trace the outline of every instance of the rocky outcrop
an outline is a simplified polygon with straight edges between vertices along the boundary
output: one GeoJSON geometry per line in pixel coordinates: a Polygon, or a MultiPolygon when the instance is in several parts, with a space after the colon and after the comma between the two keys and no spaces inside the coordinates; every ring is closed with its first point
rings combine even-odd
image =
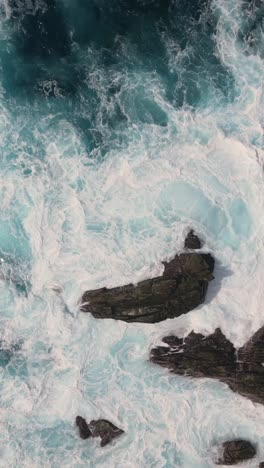
{"type": "Polygon", "coordinates": [[[217,465],[235,465],[244,461],[249,460],[255,457],[256,453],[256,449],[249,441],[243,440],[234,440],[228,441],[223,443],[220,448],[220,458],[216,462],[217,465]]]}
{"type": "Polygon", "coordinates": [[[102,419],[96,420],[92,420],[88,425],[85,419],[80,416],[76,416],[76,424],[79,429],[79,434],[82,439],[86,439],[90,437],[101,437],[101,447],[103,447],[110,443],[114,438],[118,437],[124,433],[124,431],[120,429],[110,422],[106,420],[102,419]]]}
{"type": "Polygon", "coordinates": [[[201,247],[201,242],[199,238],[194,232],[195,231],[191,230],[186,237],[185,242],[184,244],[185,248],[192,249],[200,249],[201,247]]]}
{"type": "Polygon", "coordinates": [[[192,332],[186,338],[182,339],[175,336],[168,336],[162,340],[167,346],[160,346],[152,349],[150,359],[153,362],[169,369],[176,374],[194,377],[208,377],[216,379],[228,384],[231,389],[252,400],[252,401],[264,404],[264,327],[262,327],[244,346],[236,350],[233,345],[223,334],[219,328],[211,335],[204,337],[203,335],[192,332]]]}
{"type": "Polygon", "coordinates": [[[183,253],[174,257],[170,262],[162,262],[165,268],[162,276],[150,279],[140,282],[135,286],[131,284],[110,289],[104,288],[85,292],[81,300],[81,311],[90,313],[97,318],[109,318],[131,322],[139,322],[152,323],[159,322],[168,318],[174,318],[186,313],[204,302],[209,281],[213,280],[214,260],[211,254],[191,253],[183,253]]]}

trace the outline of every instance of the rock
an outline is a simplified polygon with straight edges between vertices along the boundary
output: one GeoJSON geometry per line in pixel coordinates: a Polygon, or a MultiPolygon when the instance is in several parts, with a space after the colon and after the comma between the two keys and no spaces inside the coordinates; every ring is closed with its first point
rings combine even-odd
{"type": "Polygon", "coordinates": [[[211,254],[184,253],[183,254],[177,255],[169,262],[162,262],[165,268],[163,273],[163,277],[175,277],[188,276],[193,279],[210,281],[214,278],[213,274],[215,261],[211,254]]]}
{"type": "Polygon", "coordinates": [[[244,440],[235,440],[229,441],[223,443],[220,449],[221,453],[220,457],[215,464],[219,465],[235,465],[244,461],[252,459],[256,454],[256,450],[254,446],[248,441],[244,440]]]}
{"type": "Polygon", "coordinates": [[[104,288],[85,292],[81,300],[81,311],[90,313],[97,318],[109,318],[131,322],[139,322],[152,323],[159,322],[168,318],[174,318],[186,313],[204,302],[205,297],[209,281],[213,280],[214,258],[209,254],[186,253],[175,256],[170,262],[163,262],[165,268],[162,276],[146,280],[139,283],[135,286],[131,284],[110,289],[104,288]]]}
{"type": "Polygon", "coordinates": [[[264,468],[264,462],[262,462],[259,464],[259,468],[264,468]]]}
{"type": "Polygon", "coordinates": [[[103,447],[109,443],[115,438],[118,437],[124,433],[124,431],[120,429],[110,422],[106,420],[102,419],[100,419],[96,421],[92,420],[89,425],[90,428],[92,433],[92,437],[100,437],[101,439],[101,447],[103,447]]]}
{"type": "Polygon", "coordinates": [[[76,424],[79,429],[79,434],[82,439],[86,439],[90,437],[101,437],[101,447],[103,447],[109,443],[115,438],[123,434],[125,432],[120,429],[110,422],[104,419],[94,420],[90,421],[89,426],[85,419],[80,416],[76,416],[76,424]]]}
{"type": "Polygon", "coordinates": [[[91,430],[89,428],[85,419],[80,416],[77,416],[76,419],[76,424],[79,429],[80,438],[85,439],[89,438],[92,434],[91,430]]]}
{"type": "Polygon", "coordinates": [[[211,335],[204,337],[203,335],[192,332],[186,338],[182,339],[175,336],[168,336],[162,340],[169,346],[164,347],[160,346],[152,349],[150,357],[151,361],[169,369],[176,374],[194,377],[208,377],[217,379],[229,385],[232,390],[239,393],[255,402],[264,404],[264,368],[262,364],[264,361],[264,327],[262,327],[244,346],[236,350],[233,345],[222,333],[219,328],[211,335]]]}
{"type": "Polygon", "coordinates": [[[191,230],[186,237],[184,245],[185,248],[192,249],[200,249],[201,247],[201,242],[199,238],[194,232],[195,231],[191,230]]]}

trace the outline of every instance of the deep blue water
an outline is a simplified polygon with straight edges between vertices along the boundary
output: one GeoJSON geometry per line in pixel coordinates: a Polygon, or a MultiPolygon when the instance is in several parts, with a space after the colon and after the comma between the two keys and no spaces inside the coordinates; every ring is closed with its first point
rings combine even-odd
{"type": "Polygon", "coordinates": [[[208,1],[144,2],[92,2],[88,1],[66,2],[50,1],[47,8],[42,4],[34,16],[28,9],[14,9],[6,26],[10,32],[2,54],[3,84],[5,95],[10,107],[10,112],[14,111],[13,99],[27,112],[30,103],[36,119],[41,116],[60,113],[72,123],[89,152],[94,150],[97,157],[105,156],[109,149],[127,141],[126,132],[131,125],[152,124],[167,127],[168,116],[155,100],[152,94],[136,76],[143,74],[148,80],[154,80],[161,91],[163,99],[176,109],[188,105],[192,110],[208,105],[207,97],[210,92],[219,103],[230,101],[234,98],[234,80],[228,68],[222,64],[215,50],[216,22],[208,1]],[[170,63],[168,56],[168,43],[177,51],[183,53],[177,68],[170,63]],[[126,83],[126,78],[135,76],[134,92],[126,83]],[[101,74],[94,84],[95,74],[101,74]]]}

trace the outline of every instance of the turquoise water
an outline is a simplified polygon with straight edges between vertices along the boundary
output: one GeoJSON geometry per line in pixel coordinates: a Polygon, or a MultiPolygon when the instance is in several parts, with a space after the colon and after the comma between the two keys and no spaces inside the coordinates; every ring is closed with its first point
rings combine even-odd
{"type": "Polygon", "coordinates": [[[210,453],[212,445],[229,437],[248,437],[259,444],[259,458],[264,460],[263,408],[233,394],[221,383],[206,381],[193,381],[171,375],[148,362],[149,350],[167,333],[185,334],[192,330],[210,334],[218,325],[237,346],[242,345],[264,322],[262,280],[264,264],[263,246],[264,230],[263,148],[264,104],[263,82],[264,70],[263,3],[259,1],[207,0],[77,0],[5,0],[0,3],[0,148],[1,154],[0,177],[0,323],[0,467],[98,467],[205,468],[214,466],[210,453]],[[96,320],[79,312],[77,303],[85,289],[135,282],[162,272],[161,261],[182,249],[184,236],[191,226],[206,240],[203,250],[213,252],[217,259],[216,279],[203,306],[183,317],[154,325],[142,325],[96,320]],[[96,441],[81,441],[73,424],[77,413],[89,419],[107,418],[126,431],[126,435],[103,450],[96,441]]]}

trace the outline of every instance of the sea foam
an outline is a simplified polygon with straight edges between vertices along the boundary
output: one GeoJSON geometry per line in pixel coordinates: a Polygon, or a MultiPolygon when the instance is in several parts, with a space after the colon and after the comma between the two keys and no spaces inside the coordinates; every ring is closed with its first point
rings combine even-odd
{"type": "MultiPolygon", "coordinates": [[[[12,40],[19,26],[10,23],[10,12],[2,17],[1,36],[3,47],[1,71],[1,172],[0,257],[4,260],[0,280],[1,328],[0,337],[9,352],[1,357],[0,412],[0,467],[50,467],[67,466],[199,468],[213,467],[209,451],[215,442],[238,437],[248,438],[257,443],[260,457],[264,460],[263,408],[233,393],[224,385],[210,380],[195,380],[174,376],[148,363],[149,349],[169,332],[184,336],[192,330],[209,334],[218,326],[236,346],[240,346],[264,323],[262,275],[264,266],[263,115],[263,55],[245,53],[245,43],[239,40],[238,32],[246,20],[241,1],[219,0],[206,13],[216,24],[213,41],[217,59],[211,72],[205,55],[205,68],[201,74],[201,63],[188,68],[195,55],[193,41],[186,44],[160,28],[160,46],[166,49],[167,72],[145,63],[142,50],[133,35],[122,38],[121,30],[115,39],[116,49],[125,65],[123,71],[109,55],[102,66],[102,50],[107,55],[107,44],[101,49],[96,40],[87,44],[71,30],[76,63],[81,63],[75,92],[62,80],[64,64],[54,78],[44,76],[38,87],[20,88],[16,79],[6,88],[8,63],[23,65],[12,40]],[[110,287],[138,281],[162,273],[162,260],[183,249],[183,240],[188,228],[194,228],[205,242],[202,250],[212,252],[217,261],[215,282],[210,286],[205,304],[187,315],[155,325],[100,321],[78,311],[78,302],[84,290],[105,286],[110,287]],[[124,437],[102,450],[95,441],[82,442],[73,425],[77,413],[88,419],[107,418],[126,431],[124,437]],[[222,74],[227,72],[222,89],[217,80],[222,74]],[[180,78],[174,90],[175,69],[180,78]],[[193,79],[195,95],[188,86],[193,79]]],[[[63,4],[66,19],[70,9],[65,0],[63,4]]],[[[43,70],[52,65],[42,62],[43,70]]]]}

